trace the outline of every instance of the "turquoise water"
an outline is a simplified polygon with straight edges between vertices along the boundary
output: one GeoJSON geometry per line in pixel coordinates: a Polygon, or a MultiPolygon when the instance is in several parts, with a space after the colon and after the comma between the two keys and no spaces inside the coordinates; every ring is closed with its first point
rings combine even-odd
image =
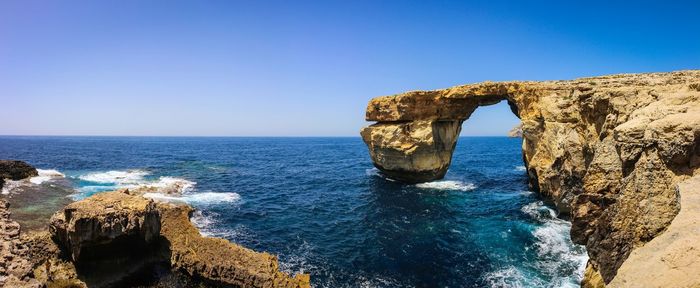
{"type": "Polygon", "coordinates": [[[149,197],[188,202],[199,210],[192,218],[204,234],[228,239],[254,249],[277,254],[285,271],[311,273],[314,287],[577,287],[586,259],[585,249],[571,243],[568,234],[570,226],[528,189],[520,148],[520,139],[500,137],[467,137],[459,140],[451,168],[444,180],[416,185],[407,185],[387,179],[373,167],[361,138],[171,138],[149,137],[14,137],[0,137],[0,159],[22,159],[43,170],[35,185],[51,185],[52,181],[65,181],[74,189],[69,197],[76,199],[120,187],[150,187],[155,191],[149,197]],[[183,195],[174,197],[158,192],[177,191],[183,195]]]}

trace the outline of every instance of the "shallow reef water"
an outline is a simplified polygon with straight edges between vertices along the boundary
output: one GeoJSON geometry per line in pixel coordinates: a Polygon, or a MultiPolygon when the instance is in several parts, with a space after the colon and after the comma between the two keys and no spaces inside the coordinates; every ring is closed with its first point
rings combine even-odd
{"type": "Polygon", "coordinates": [[[372,166],[361,138],[218,138],[120,137],[26,137],[2,136],[0,140],[0,159],[23,159],[42,170],[41,178],[13,184],[4,196],[15,200],[14,208],[26,220],[43,210],[46,214],[63,203],[117,188],[152,188],[151,198],[191,203],[197,210],[191,219],[205,235],[225,238],[253,249],[278,254],[284,271],[311,273],[313,287],[577,287],[587,258],[585,249],[570,242],[568,222],[558,218],[555,211],[535,193],[529,191],[522,161],[520,139],[501,137],[463,137],[458,142],[451,168],[444,180],[413,185],[404,184],[386,178],[372,166]]]}

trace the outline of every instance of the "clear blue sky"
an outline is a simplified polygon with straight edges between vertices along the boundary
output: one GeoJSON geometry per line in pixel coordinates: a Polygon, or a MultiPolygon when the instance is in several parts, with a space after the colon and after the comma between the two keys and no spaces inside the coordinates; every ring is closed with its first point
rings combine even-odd
{"type": "MultiPolygon", "coordinates": [[[[364,109],[369,98],[418,89],[433,89],[486,80],[534,80],[563,79],[614,73],[700,69],[700,1],[600,1],[476,1],[242,1],[15,1],[0,1],[0,135],[205,135],[356,136],[364,124],[364,109]]],[[[518,121],[503,104],[480,108],[464,128],[464,135],[502,135],[518,121]]]]}

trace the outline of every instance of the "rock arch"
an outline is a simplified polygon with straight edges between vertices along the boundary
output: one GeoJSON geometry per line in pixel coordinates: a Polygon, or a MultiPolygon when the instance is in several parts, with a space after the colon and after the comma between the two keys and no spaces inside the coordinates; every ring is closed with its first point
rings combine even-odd
{"type": "MultiPolygon", "coordinates": [[[[366,120],[377,122],[362,129],[361,134],[374,165],[389,177],[409,183],[424,182],[442,178],[449,167],[461,125],[479,107],[506,100],[522,122],[523,156],[531,186],[556,204],[560,213],[570,214],[572,223],[571,237],[574,242],[585,245],[590,257],[584,281],[612,281],[620,267],[631,252],[664,231],[681,209],[677,184],[691,177],[700,177],[700,70],[667,73],[623,74],[562,81],[528,82],[487,82],[430,91],[416,91],[371,99],[367,107],[366,120]]],[[[688,241],[691,249],[700,250],[696,241],[688,241]]]]}
{"type": "Polygon", "coordinates": [[[492,105],[506,100],[514,113],[518,118],[520,109],[515,99],[519,98],[523,88],[530,86],[519,83],[485,83],[481,84],[462,86],[445,90],[408,92],[404,94],[371,99],[366,112],[366,119],[377,123],[362,129],[361,134],[370,151],[371,157],[376,167],[391,178],[410,183],[425,182],[443,178],[450,165],[453,151],[460,133],[463,122],[468,119],[478,107],[492,105]]]}

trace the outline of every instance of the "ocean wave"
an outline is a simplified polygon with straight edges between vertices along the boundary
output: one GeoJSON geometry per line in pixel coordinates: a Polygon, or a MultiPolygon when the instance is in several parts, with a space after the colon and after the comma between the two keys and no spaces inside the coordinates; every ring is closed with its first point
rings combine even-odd
{"type": "Polygon", "coordinates": [[[174,196],[166,194],[160,193],[147,193],[143,194],[143,198],[144,197],[167,202],[184,202],[190,204],[206,204],[231,203],[239,201],[241,198],[239,194],[231,192],[198,192],[200,193],[195,193],[178,196],[174,196]]]}
{"type": "Polygon", "coordinates": [[[190,181],[185,179],[172,177],[164,176],[155,181],[140,183],[132,185],[128,185],[123,188],[126,188],[168,194],[182,194],[188,192],[192,190],[196,184],[196,182],[190,181]]]}
{"type": "Polygon", "coordinates": [[[144,182],[144,177],[150,174],[148,171],[136,169],[137,170],[118,171],[94,172],[83,175],[78,176],[78,179],[90,182],[99,183],[103,183],[108,184],[110,183],[126,185],[131,184],[138,184],[144,182]]]}
{"type": "Polygon", "coordinates": [[[377,177],[382,178],[389,181],[393,182],[397,181],[395,180],[390,178],[383,174],[379,169],[375,168],[371,168],[365,170],[367,176],[373,177],[377,177]]]}
{"type": "Polygon", "coordinates": [[[558,220],[567,223],[566,221],[558,219],[556,211],[544,205],[544,201],[537,201],[528,204],[522,207],[521,211],[539,222],[553,221],[558,220]]]}
{"type": "Polygon", "coordinates": [[[524,166],[516,166],[515,169],[515,171],[525,171],[528,169],[524,166]]]}
{"type": "Polygon", "coordinates": [[[185,179],[167,176],[163,176],[155,179],[150,179],[146,178],[151,172],[136,169],[138,170],[95,172],[82,175],[78,175],[77,178],[83,181],[77,190],[78,194],[74,195],[74,198],[78,199],[86,197],[95,193],[120,189],[128,189],[144,193],[159,193],[171,195],[179,195],[184,194],[193,190],[196,183],[185,179]]]}
{"type": "Polygon", "coordinates": [[[534,264],[538,271],[551,278],[549,287],[577,287],[582,279],[588,257],[584,247],[573,243],[570,238],[569,233],[571,225],[568,221],[557,218],[556,211],[544,205],[543,201],[538,201],[525,205],[520,210],[541,224],[531,232],[536,240],[534,245],[537,255],[537,260],[534,264]]]}
{"type": "Polygon", "coordinates": [[[64,178],[65,176],[64,174],[56,170],[48,169],[37,169],[38,175],[30,178],[29,181],[33,184],[39,185],[47,181],[53,180],[56,179],[64,178]]]}
{"type": "Polygon", "coordinates": [[[220,222],[221,222],[218,218],[220,214],[210,211],[195,210],[190,219],[190,220],[195,227],[197,227],[201,235],[207,237],[213,237],[226,239],[235,242],[247,242],[249,243],[256,240],[253,232],[244,225],[239,224],[232,228],[230,227],[223,227],[220,222]]]}
{"type": "Polygon", "coordinates": [[[0,190],[0,194],[7,195],[13,191],[19,188],[24,187],[30,187],[33,185],[40,185],[46,182],[59,179],[64,179],[65,175],[56,170],[44,169],[37,169],[38,175],[27,179],[17,180],[6,180],[3,186],[2,190],[0,190]]]}
{"type": "Polygon", "coordinates": [[[451,190],[468,191],[476,189],[476,185],[460,181],[450,180],[442,180],[440,181],[436,181],[417,184],[416,183],[415,187],[424,189],[447,190],[451,190]]]}
{"type": "Polygon", "coordinates": [[[515,288],[520,287],[537,286],[536,283],[533,283],[533,279],[529,279],[519,270],[515,266],[510,266],[505,268],[490,272],[484,275],[484,280],[488,285],[489,287],[498,288],[513,287],[515,288]]]}

